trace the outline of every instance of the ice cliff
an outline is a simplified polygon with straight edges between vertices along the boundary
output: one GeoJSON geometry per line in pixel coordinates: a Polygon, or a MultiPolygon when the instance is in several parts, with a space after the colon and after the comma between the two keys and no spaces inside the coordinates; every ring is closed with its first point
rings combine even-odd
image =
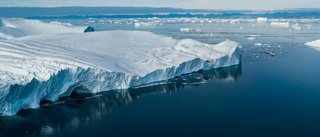
{"type": "Polygon", "coordinates": [[[88,33],[82,33],[85,28],[78,32],[67,33],[53,32],[54,29],[41,29],[42,33],[29,28],[41,28],[47,25],[58,25],[60,24],[45,23],[35,20],[27,20],[28,24],[36,24],[37,27],[21,23],[25,19],[11,23],[4,21],[5,26],[17,29],[24,28],[28,34],[37,34],[33,35],[20,36],[20,34],[9,33],[14,39],[0,39],[0,115],[15,115],[20,109],[35,108],[39,107],[40,101],[57,101],[59,98],[67,96],[74,92],[89,93],[94,93],[116,89],[125,89],[170,79],[185,74],[208,69],[226,67],[239,64],[240,58],[241,47],[238,43],[228,40],[215,45],[202,43],[191,39],[185,39],[179,40],[164,36],[154,34],[150,32],[136,31],[104,31],[88,33]]]}

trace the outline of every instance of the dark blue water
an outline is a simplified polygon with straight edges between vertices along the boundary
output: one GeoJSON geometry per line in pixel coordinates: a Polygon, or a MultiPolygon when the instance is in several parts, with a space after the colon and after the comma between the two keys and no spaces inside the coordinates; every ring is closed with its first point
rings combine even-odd
{"type": "MultiPolygon", "coordinates": [[[[279,29],[268,33],[257,31],[260,36],[255,41],[250,41],[245,38],[252,30],[237,32],[223,33],[223,37],[232,38],[244,46],[241,65],[221,69],[217,69],[190,74],[171,80],[167,83],[153,86],[126,90],[110,91],[91,95],[70,97],[54,105],[44,106],[38,109],[21,111],[18,115],[0,118],[0,136],[105,136],[214,136],[316,136],[320,136],[320,52],[316,50],[303,45],[303,43],[320,35],[316,34],[297,32],[281,32],[285,29],[279,29]],[[272,57],[265,52],[276,51],[276,56],[272,57]],[[254,43],[260,42],[267,45],[255,46],[254,43]]],[[[168,31],[158,32],[164,34],[185,37],[198,37],[202,34],[188,34],[168,33],[168,31]]],[[[215,44],[215,40],[205,37],[197,40],[215,44]]]]}
{"type": "Polygon", "coordinates": [[[187,75],[177,79],[167,84],[128,90],[104,92],[87,98],[67,99],[66,103],[49,106],[34,110],[26,110],[21,112],[16,116],[0,118],[1,136],[36,136],[40,135],[65,136],[320,136],[320,88],[319,84],[320,64],[320,53],[310,48],[294,49],[287,57],[268,60],[252,63],[243,63],[238,66],[187,75]]]}

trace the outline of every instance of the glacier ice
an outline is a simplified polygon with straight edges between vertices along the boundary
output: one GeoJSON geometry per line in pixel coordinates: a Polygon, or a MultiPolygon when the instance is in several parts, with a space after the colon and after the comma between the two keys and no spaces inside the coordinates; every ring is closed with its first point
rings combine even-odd
{"type": "MultiPolygon", "coordinates": [[[[185,39],[179,40],[164,36],[154,34],[150,32],[138,31],[105,31],[86,33],[65,33],[53,33],[50,28],[47,33],[45,32],[41,34],[17,37],[13,34],[14,39],[0,39],[0,59],[1,63],[0,70],[0,115],[15,115],[20,109],[35,108],[39,107],[40,100],[55,101],[62,97],[68,96],[73,92],[81,87],[81,92],[87,92],[94,93],[117,89],[125,89],[170,79],[185,74],[208,69],[226,67],[239,64],[240,60],[241,47],[238,43],[228,40],[215,45],[202,43],[191,39],[185,39]]],[[[33,24],[39,25],[40,20],[33,24]]],[[[17,26],[15,23],[10,26],[17,26]]]]}

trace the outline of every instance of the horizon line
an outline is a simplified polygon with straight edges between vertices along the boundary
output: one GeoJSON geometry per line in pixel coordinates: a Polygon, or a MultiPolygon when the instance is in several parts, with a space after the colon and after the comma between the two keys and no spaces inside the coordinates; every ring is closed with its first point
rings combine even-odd
{"type": "Polygon", "coordinates": [[[6,6],[0,6],[0,8],[73,8],[75,7],[82,8],[80,7],[85,8],[153,8],[157,9],[166,8],[174,9],[187,10],[201,10],[214,11],[212,10],[221,11],[273,11],[290,10],[320,10],[320,8],[292,8],[274,9],[201,9],[197,8],[191,9],[193,8],[187,9],[189,8],[170,7],[160,7],[142,6],[42,6],[44,7],[36,6],[10,6],[12,7],[6,6]]]}

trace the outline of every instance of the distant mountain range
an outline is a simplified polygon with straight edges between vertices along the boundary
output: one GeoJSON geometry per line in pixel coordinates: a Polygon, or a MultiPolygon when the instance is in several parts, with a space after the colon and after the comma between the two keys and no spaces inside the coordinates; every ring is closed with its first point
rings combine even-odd
{"type": "Polygon", "coordinates": [[[217,10],[195,9],[184,9],[164,7],[165,8],[141,7],[54,7],[50,8],[46,7],[0,7],[0,17],[19,17],[40,19],[61,18],[134,18],[138,17],[140,18],[157,17],[161,18],[180,17],[192,17],[215,18],[236,18],[243,17],[247,18],[254,17],[282,18],[319,18],[320,13],[320,9],[300,9],[278,10],[257,11],[249,10],[217,10]]]}

